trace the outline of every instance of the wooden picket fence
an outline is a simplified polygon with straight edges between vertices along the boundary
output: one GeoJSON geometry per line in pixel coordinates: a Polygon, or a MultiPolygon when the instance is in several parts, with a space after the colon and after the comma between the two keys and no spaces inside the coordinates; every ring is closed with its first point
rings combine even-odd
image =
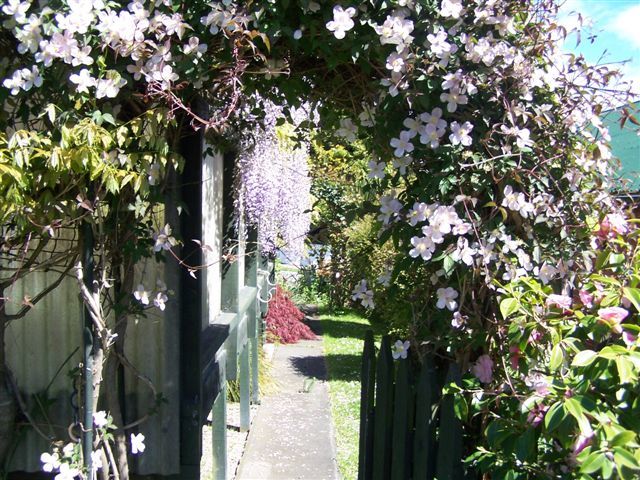
{"type": "Polygon", "coordinates": [[[460,369],[456,363],[436,367],[432,358],[426,358],[420,368],[413,367],[409,359],[393,361],[389,336],[383,336],[377,360],[373,335],[370,330],[365,337],[361,378],[361,391],[359,465],[358,480],[416,479],[427,480],[456,480],[475,478],[472,474],[465,474],[462,463],[462,426],[454,411],[453,394],[442,395],[442,387],[452,382],[460,383],[461,377],[460,369]]]}

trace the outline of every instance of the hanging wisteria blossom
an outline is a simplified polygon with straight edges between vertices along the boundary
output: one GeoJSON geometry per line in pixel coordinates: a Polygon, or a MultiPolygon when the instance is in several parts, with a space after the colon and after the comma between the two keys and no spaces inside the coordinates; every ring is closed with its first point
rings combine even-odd
{"type": "Polygon", "coordinates": [[[311,185],[308,168],[308,142],[296,145],[277,134],[276,120],[283,114],[273,103],[265,102],[265,120],[263,126],[251,141],[245,141],[238,161],[236,203],[244,213],[247,224],[258,227],[258,242],[263,253],[273,254],[276,250],[280,250],[292,261],[296,262],[305,252],[305,239],[310,223],[310,189],[311,185]]]}

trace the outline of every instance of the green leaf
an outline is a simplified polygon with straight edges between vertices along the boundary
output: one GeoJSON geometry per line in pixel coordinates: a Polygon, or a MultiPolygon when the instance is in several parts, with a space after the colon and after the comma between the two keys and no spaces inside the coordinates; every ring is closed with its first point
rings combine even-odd
{"type": "Polygon", "coordinates": [[[3,175],[8,175],[12,177],[17,182],[21,185],[24,185],[23,175],[21,171],[10,166],[5,164],[0,163],[0,173],[3,175]]]}
{"type": "Polygon", "coordinates": [[[575,399],[575,398],[571,397],[564,400],[564,407],[568,413],[574,417],[578,423],[580,428],[581,432],[588,432],[592,431],[589,421],[584,414],[584,410],[581,404],[575,399]]]}
{"type": "Polygon", "coordinates": [[[635,306],[636,310],[640,312],[640,289],[636,288],[625,287],[623,290],[624,294],[624,297],[628,299],[635,306]]]}
{"type": "Polygon", "coordinates": [[[544,418],[545,427],[549,433],[558,428],[567,416],[567,413],[563,406],[561,402],[557,402],[551,406],[547,412],[544,418]]]}
{"type": "Polygon", "coordinates": [[[595,452],[590,454],[580,466],[580,473],[593,473],[601,469],[606,460],[604,453],[600,452],[595,452]]]}
{"type": "MultiPolygon", "coordinates": [[[[618,351],[618,352],[613,349],[613,346],[608,346],[604,348],[598,353],[599,358],[604,358],[608,360],[614,360],[619,356],[621,352],[618,351]]],[[[626,350],[623,352],[621,353],[626,353],[626,350]]]]}
{"type": "Polygon", "coordinates": [[[602,477],[605,479],[611,478],[611,476],[613,473],[614,466],[612,462],[609,459],[605,458],[605,460],[601,468],[602,473],[602,477]]]}
{"type": "Polygon", "coordinates": [[[454,412],[457,418],[462,421],[466,421],[468,414],[468,405],[466,400],[463,395],[454,395],[454,412]]]}
{"type": "Polygon", "coordinates": [[[502,315],[505,320],[511,315],[517,311],[519,307],[519,302],[514,298],[504,298],[500,303],[500,311],[502,315]]]}
{"type": "Polygon", "coordinates": [[[624,263],[625,258],[625,254],[614,254],[612,253],[609,258],[609,264],[612,265],[618,265],[624,263]]]}
{"type": "Polygon", "coordinates": [[[489,425],[486,430],[486,436],[489,443],[493,448],[499,448],[503,441],[509,437],[514,433],[512,428],[503,421],[501,420],[493,420],[489,425]]]}
{"type": "Polygon", "coordinates": [[[611,445],[615,447],[624,446],[631,442],[635,441],[636,435],[633,431],[625,430],[615,435],[613,439],[610,442],[611,445]]]}
{"type": "Polygon", "coordinates": [[[526,432],[517,439],[515,447],[515,451],[517,458],[521,461],[525,461],[533,454],[536,441],[536,432],[534,428],[529,428],[526,432]]]}
{"type": "Polygon", "coordinates": [[[631,452],[626,449],[619,447],[614,447],[614,459],[617,466],[623,466],[635,470],[640,470],[640,465],[636,459],[631,452]]]}
{"type": "Polygon", "coordinates": [[[123,179],[121,183],[121,188],[124,188],[129,182],[135,178],[135,174],[133,173],[128,173],[123,179]]]}
{"type": "Polygon", "coordinates": [[[107,189],[110,193],[117,193],[119,190],[119,185],[116,179],[112,176],[108,176],[105,180],[105,185],[107,189]]]}
{"type": "Polygon", "coordinates": [[[618,356],[615,361],[620,379],[621,383],[624,384],[633,383],[637,377],[634,373],[634,369],[633,364],[629,359],[623,356],[618,356]]]}
{"type": "Polygon", "coordinates": [[[451,274],[453,271],[455,267],[455,262],[451,256],[452,255],[445,255],[444,259],[443,260],[443,268],[447,276],[451,274]]]}
{"type": "Polygon", "coordinates": [[[602,269],[602,268],[608,260],[608,259],[610,252],[609,250],[603,250],[598,256],[596,260],[596,264],[595,267],[596,271],[598,271],[602,269]]]}
{"type": "Polygon", "coordinates": [[[561,344],[559,343],[553,347],[551,354],[550,360],[549,367],[552,372],[557,370],[562,364],[564,359],[564,351],[561,344]]]}
{"type": "Polygon", "coordinates": [[[590,365],[598,356],[597,352],[590,350],[583,350],[576,355],[573,360],[572,365],[574,367],[584,367],[590,365]]]}
{"type": "Polygon", "coordinates": [[[102,120],[114,126],[116,126],[116,122],[113,116],[109,113],[106,113],[102,114],[102,120]]]}

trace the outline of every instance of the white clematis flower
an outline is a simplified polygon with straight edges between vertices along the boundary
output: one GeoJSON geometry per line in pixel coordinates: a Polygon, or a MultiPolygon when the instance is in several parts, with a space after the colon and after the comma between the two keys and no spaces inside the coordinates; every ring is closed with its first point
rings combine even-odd
{"type": "Polygon", "coordinates": [[[89,93],[89,87],[94,87],[96,84],[96,79],[91,76],[90,72],[86,69],[82,69],[78,74],[73,74],[68,78],[71,82],[77,85],[76,88],[77,92],[82,93],[89,93]]]}
{"type": "Polygon", "coordinates": [[[139,284],[133,294],[136,300],[138,300],[141,304],[146,305],[144,306],[149,305],[150,300],[149,299],[149,293],[142,284],[139,284]]]}
{"type": "Polygon", "coordinates": [[[343,39],[345,36],[347,31],[354,27],[354,22],[352,19],[356,14],[355,8],[351,7],[344,9],[341,6],[337,5],[333,7],[333,20],[328,22],[326,26],[328,30],[332,31],[337,39],[343,39]]]}
{"type": "Polygon", "coordinates": [[[457,291],[451,287],[445,288],[439,288],[436,292],[438,299],[436,304],[437,308],[443,309],[446,308],[451,311],[455,311],[458,305],[456,299],[459,295],[457,291]]]}
{"type": "Polygon", "coordinates": [[[411,134],[406,131],[401,131],[399,138],[391,138],[390,145],[395,149],[393,154],[397,157],[403,157],[407,153],[411,153],[414,149],[414,145],[410,142],[411,134]]]}
{"type": "Polygon", "coordinates": [[[51,454],[46,452],[40,456],[40,460],[43,464],[42,469],[45,472],[52,472],[60,467],[60,460],[58,454],[56,453],[51,454]]]}
{"type": "Polygon", "coordinates": [[[402,340],[397,340],[392,348],[392,356],[394,360],[403,359],[407,359],[408,351],[411,343],[407,340],[403,342],[402,340]]]}
{"type": "Polygon", "coordinates": [[[461,125],[455,121],[450,123],[450,128],[452,133],[449,135],[449,139],[452,145],[457,145],[470,146],[472,142],[472,137],[468,134],[473,130],[473,126],[470,122],[466,121],[461,125]]]}
{"type": "Polygon", "coordinates": [[[130,438],[131,442],[131,451],[134,455],[139,453],[143,453],[146,447],[144,443],[145,437],[143,434],[140,433],[136,434],[131,434],[130,438]]]}

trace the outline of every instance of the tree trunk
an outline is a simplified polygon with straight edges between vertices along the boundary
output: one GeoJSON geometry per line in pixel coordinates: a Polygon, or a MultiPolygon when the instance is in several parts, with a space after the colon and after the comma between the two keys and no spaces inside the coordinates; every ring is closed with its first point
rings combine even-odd
{"type": "Polygon", "coordinates": [[[119,307],[117,311],[124,312],[117,316],[114,332],[117,336],[111,351],[107,357],[104,382],[107,407],[113,419],[114,423],[118,428],[114,433],[114,454],[121,480],[129,480],[126,433],[122,428],[125,421],[121,410],[118,373],[121,363],[118,355],[124,355],[128,316],[128,304],[133,288],[135,270],[133,262],[123,262],[120,275],[116,275],[115,290],[115,298],[119,299],[119,307]]]}
{"type": "Polygon", "coordinates": [[[5,339],[5,335],[7,324],[5,309],[4,290],[0,290],[0,471],[6,460],[6,455],[9,447],[12,443],[16,416],[16,403],[15,398],[9,384],[9,371],[6,362],[5,339]]]}
{"type": "Polygon", "coordinates": [[[114,455],[116,463],[115,469],[119,472],[120,480],[128,480],[129,476],[127,452],[126,434],[122,428],[124,421],[121,409],[118,386],[118,370],[120,363],[115,351],[111,351],[107,358],[104,379],[104,391],[106,396],[107,408],[113,419],[114,424],[118,427],[113,434],[114,444],[114,455]]]}

